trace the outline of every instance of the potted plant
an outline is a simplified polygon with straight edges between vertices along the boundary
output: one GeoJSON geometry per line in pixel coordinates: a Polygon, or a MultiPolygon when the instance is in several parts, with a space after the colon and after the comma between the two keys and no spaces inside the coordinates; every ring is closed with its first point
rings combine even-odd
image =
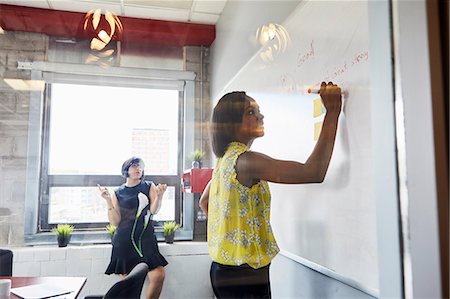
{"type": "Polygon", "coordinates": [[[206,153],[200,150],[196,150],[192,152],[190,156],[193,161],[192,164],[192,168],[201,168],[202,166],[202,159],[204,158],[205,154],[206,153]]]}
{"type": "Polygon", "coordinates": [[[106,227],[106,231],[107,231],[111,239],[111,241],[112,241],[114,234],[116,230],[116,226],[112,225],[113,224],[108,224],[106,227]]]}
{"type": "Polygon", "coordinates": [[[73,225],[67,224],[58,224],[57,227],[52,228],[52,232],[57,236],[58,246],[61,247],[66,247],[69,242],[74,228],[73,225]]]}
{"type": "Polygon", "coordinates": [[[172,244],[174,240],[174,236],[175,232],[179,227],[179,226],[176,222],[172,221],[167,221],[166,223],[165,221],[163,228],[164,230],[165,242],[169,244],[172,244]]]}

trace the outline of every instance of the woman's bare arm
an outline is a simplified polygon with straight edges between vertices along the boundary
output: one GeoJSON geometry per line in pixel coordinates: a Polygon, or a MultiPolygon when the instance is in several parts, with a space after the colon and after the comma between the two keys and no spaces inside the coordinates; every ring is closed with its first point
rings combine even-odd
{"type": "Polygon", "coordinates": [[[108,210],[108,214],[107,212],[109,223],[117,227],[120,223],[121,219],[120,208],[117,197],[116,196],[114,191],[110,192],[106,187],[101,187],[99,184],[97,185],[101,193],[101,195],[105,200],[107,204],[108,210]]]}
{"type": "Polygon", "coordinates": [[[203,212],[207,215],[208,215],[208,210],[209,194],[210,190],[211,180],[210,180],[204,190],[200,198],[199,202],[199,206],[203,212]]]}
{"type": "Polygon", "coordinates": [[[253,152],[245,152],[238,160],[236,168],[239,181],[244,182],[253,182],[261,179],[272,182],[292,184],[311,183],[320,183],[324,180],[331,158],[334,147],[336,135],[338,119],[341,108],[341,89],[335,85],[329,83],[328,85],[322,84],[320,93],[324,104],[327,109],[323,124],[321,133],[313,151],[305,163],[293,161],[287,161],[274,159],[261,153],[253,152]]]}

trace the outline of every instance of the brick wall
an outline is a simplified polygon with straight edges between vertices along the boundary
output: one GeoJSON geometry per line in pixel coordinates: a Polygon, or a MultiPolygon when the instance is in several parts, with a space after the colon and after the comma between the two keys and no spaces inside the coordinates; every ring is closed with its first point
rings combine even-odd
{"type": "Polygon", "coordinates": [[[184,70],[189,71],[194,71],[197,75],[195,81],[195,117],[196,121],[195,126],[195,148],[205,151],[206,155],[203,161],[203,167],[211,167],[213,160],[211,154],[211,144],[208,129],[208,125],[211,115],[210,81],[209,78],[209,48],[193,47],[184,47],[184,70]]]}
{"type": "MultiPolygon", "coordinates": [[[[18,91],[11,88],[4,80],[0,80],[0,244],[13,245],[23,244],[24,213],[25,185],[26,179],[27,139],[28,129],[28,112],[30,93],[26,91],[18,91]]],[[[13,32],[6,32],[0,35],[0,79],[30,79],[30,71],[17,70],[17,61],[24,61],[45,60],[47,44],[48,39],[45,35],[33,33],[13,32]]]]}
{"type": "MultiPolygon", "coordinates": [[[[26,179],[28,120],[30,91],[16,91],[2,80],[0,80],[0,246],[6,247],[13,246],[22,246],[24,242],[24,210],[26,179]]],[[[55,53],[49,56],[49,39],[46,35],[33,33],[19,32],[6,32],[0,35],[0,79],[31,79],[31,71],[17,70],[17,61],[47,61],[47,57],[56,57],[55,53]]],[[[183,51],[183,64],[186,70],[197,72],[195,96],[196,114],[197,121],[195,129],[196,147],[205,150],[208,154],[203,164],[207,167],[211,165],[208,137],[201,138],[201,134],[207,137],[206,122],[210,117],[209,81],[207,70],[208,57],[207,50],[199,47],[185,47],[183,51]],[[203,70],[199,67],[203,63],[203,70]]],[[[176,68],[176,63],[165,63],[176,68]]],[[[78,54],[69,51],[72,58],[78,54]]],[[[146,61],[146,57],[134,58],[146,61]]]]}
{"type": "MultiPolygon", "coordinates": [[[[194,139],[195,149],[203,150],[206,154],[202,162],[202,167],[212,167],[214,157],[212,156],[211,141],[208,128],[211,115],[210,80],[209,82],[209,49],[198,47],[184,47],[184,67],[186,71],[194,71],[197,75],[195,81],[195,134],[194,139]]],[[[203,215],[198,206],[198,202],[200,197],[200,193],[194,193],[194,240],[199,241],[206,241],[207,235],[206,219],[201,215],[203,215]]]]}

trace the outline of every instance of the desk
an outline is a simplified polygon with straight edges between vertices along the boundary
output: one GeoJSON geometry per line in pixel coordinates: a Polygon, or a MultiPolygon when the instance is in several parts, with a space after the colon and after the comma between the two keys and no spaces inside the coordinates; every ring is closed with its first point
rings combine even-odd
{"type": "MultiPolygon", "coordinates": [[[[76,291],[70,293],[59,296],[52,297],[52,299],[62,298],[71,299],[75,299],[79,294],[81,290],[84,286],[87,279],[84,277],[16,277],[0,276],[0,279],[11,279],[11,288],[26,286],[37,284],[46,283],[58,286],[58,285],[72,288],[76,291]]],[[[10,299],[20,299],[15,294],[11,293],[10,299]]]]}

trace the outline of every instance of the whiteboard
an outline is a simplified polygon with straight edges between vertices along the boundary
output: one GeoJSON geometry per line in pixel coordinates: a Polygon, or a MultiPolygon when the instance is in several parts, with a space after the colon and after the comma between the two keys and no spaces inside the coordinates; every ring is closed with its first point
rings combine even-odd
{"type": "Polygon", "coordinates": [[[314,115],[314,104],[318,96],[305,93],[308,87],[319,86],[322,81],[332,81],[340,85],[346,92],[343,102],[343,112],[340,117],[335,147],[327,175],[323,184],[288,185],[270,184],[272,196],[271,223],[278,243],[282,251],[321,266],[372,290],[378,290],[378,271],[376,227],[376,209],[374,192],[371,136],[370,85],[370,67],[368,13],[368,3],[364,1],[303,1],[282,25],[289,35],[288,47],[282,49],[279,36],[268,42],[238,73],[225,88],[224,92],[243,90],[257,101],[264,116],[265,136],[255,140],[251,150],[263,152],[275,158],[305,162],[315,145],[314,127],[323,120],[323,114],[314,115]]]}

